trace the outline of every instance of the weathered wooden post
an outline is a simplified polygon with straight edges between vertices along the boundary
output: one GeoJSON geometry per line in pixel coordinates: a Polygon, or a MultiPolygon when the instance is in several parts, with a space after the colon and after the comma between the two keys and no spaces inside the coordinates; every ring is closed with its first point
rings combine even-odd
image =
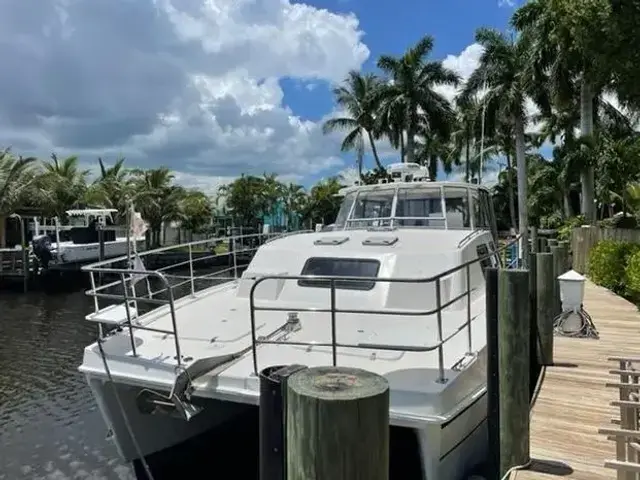
{"type": "Polygon", "coordinates": [[[530,460],[529,375],[530,352],[529,345],[530,340],[529,283],[529,271],[524,269],[500,270],[498,276],[498,304],[499,380],[500,402],[499,418],[500,430],[500,478],[513,466],[526,464],[530,460]]]}
{"type": "Polygon", "coordinates": [[[305,367],[298,365],[272,366],[260,371],[259,433],[259,480],[281,480],[285,478],[286,471],[285,414],[286,383],[289,376],[305,367]]]}
{"type": "Polygon", "coordinates": [[[566,241],[561,241],[557,243],[560,248],[561,246],[564,251],[565,261],[564,270],[565,272],[571,269],[570,248],[570,242],[566,241]]]}
{"type": "Polygon", "coordinates": [[[551,248],[558,245],[558,240],[554,238],[549,238],[547,241],[549,248],[551,248]]]}
{"type": "Polygon", "coordinates": [[[529,340],[530,356],[530,381],[529,398],[532,399],[540,370],[541,363],[539,360],[537,352],[538,339],[537,298],[537,254],[533,252],[530,256],[529,269],[529,309],[530,315],[529,330],[530,336],[529,340]]]}
{"type": "Polygon", "coordinates": [[[538,336],[537,351],[537,357],[540,365],[553,365],[553,323],[555,315],[554,292],[554,286],[557,281],[554,276],[554,270],[553,255],[550,253],[540,253],[536,255],[537,270],[536,268],[537,312],[537,332],[538,336]]]}
{"type": "Polygon", "coordinates": [[[538,239],[538,231],[537,227],[531,227],[530,251],[532,254],[538,252],[538,244],[539,246],[538,239]]]}
{"type": "Polygon", "coordinates": [[[553,273],[554,299],[554,316],[559,315],[562,311],[559,282],[558,277],[567,271],[566,269],[567,259],[567,251],[562,247],[556,246],[551,248],[551,252],[553,257],[553,273]]]}
{"type": "Polygon", "coordinates": [[[500,396],[499,369],[498,316],[498,268],[487,268],[485,281],[486,295],[486,310],[487,366],[487,393],[488,437],[489,453],[487,463],[487,479],[499,478],[500,464],[500,396]]]}
{"type": "Polygon", "coordinates": [[[376,374],[359,369],[340,367],[314,367],[294,373],[287,381],[286,431],[287,437],[287,480],[389,480],[389,386],[387,380],[376,374]]]}
{"type": "Polygon", "coordinates": [[[547,238],[543,237],[539,237],[538,244],[538,252],[543,253],[544,253],[548,252],[548,243],[547,238]]]}

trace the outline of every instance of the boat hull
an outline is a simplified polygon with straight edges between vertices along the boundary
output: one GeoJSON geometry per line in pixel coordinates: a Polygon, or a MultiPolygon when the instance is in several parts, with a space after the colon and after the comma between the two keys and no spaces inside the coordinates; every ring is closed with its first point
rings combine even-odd
{"type": "MultiPolygon", "coordinates": [[[[139,406],[139,395],[144,389],[139,386],[116,384],[118,396],[126,415],[126,420],[118,403],[111,383],[97,378],[89,378],[89,383],[108,428],[113,432],[113,440],[121,457],[134,463],[137,479],[148,479],[140,455],[142,455],[155,480],[187,475],[191,471],[200,471],[208,465],[215,465],[216,472],[229,470],[236,478],[258,478],[258,407],[248,404],[207,399],[202,401],[203,410],[190,421],[164,414],[145,414],[139,406]],[[247,460],[240,466],[237,461],[237,451],[242,451],[247,460]],[[129,433],[130,427],[137,444],[137,449],[129,433]]],[[[422,429],[391,426],[390,479],[403,478],[438,480],[460,480],[487,457],[486,394],[479,396],[447,422],[432,424],[422,429]]]]}
{"type": "Polygon", "coordinates": [[[125,460],[130,461],[168,449],[237,418],[252,408],[248,405],[231,402],[208,400],[205,407],[191,422],[166,414],[154,414],[142,412],[139,406],[139,393],[145,389],[139,387],[89,378],[89,385],[95,398],[107,427],[111,431],[113,440],[120,456],[125,460]],[[117,399],[114,390],[114,384],[117,391],[117,399]],[[119,398],[122,407],[117,403],[119,398]],[[129,430],[133,433],[133,440],[129,430]]]}

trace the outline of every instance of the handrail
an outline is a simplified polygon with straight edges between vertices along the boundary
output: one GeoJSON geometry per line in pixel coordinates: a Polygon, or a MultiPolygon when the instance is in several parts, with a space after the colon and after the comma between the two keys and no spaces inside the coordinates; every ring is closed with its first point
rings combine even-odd
{"type": "MultiPolygon", "coordinates": [[[[174,289],[187,284],[191,284],[190,292],[193,297],[195,293],[195,281],[205,280],[214,281],[234,281],[238,279],[237,270],[248,265],[244,263],[238,264],[238,255],[257,251],[260,246],[270,240],[308,231],[268,233],[260,233],[212,238],[162,247],[142,252],[137,255],[141,258],[151,255],[176,251],[188,254],[188,260],[178,262],[152,270],[145,270],[126,268],[118,268],[112,265],[129,260],[127,255],[98,262],[82,267],[90,276],[91,288],[84,293],[94,299],[94,312],[100,312],[99,299],[110,300],[122,300],[125,308],[126,320],[123,324],[129,331],[132,353],[135,358],[137,354],[132,330],[144,330],[173,335],[176,353],[175,357],[178,367],[182,364],[182,359],[176,318],[174,289]],[[153,328],[133,322],[131,307],[132,302],[161,306],[168,306],[171,319],[172,330],[168,330],[153,328]],[[234,266],[202,275],[194,275],[194,264],[214,258],[232,256],[234,266]],[[134,294],[132,279],[137,275],[158,278],[162,286],[153,292],[147,280],[147,296],[134,294]],[[194,257],[194,247],[229,242],[231,249],[226,252],[194,257]],[[117,280],[101,285],[96,285],[95,274],[110,274],[119,276],[117,280]],[[246,248],[236,248],[236,243],[246,240],[257,240],[257,246],[246,248]],[[168,270],[188,266],[189,275],[168,274],[168,270]],[[122,287],[122,294],[108,293],[109,289],[118,285],[122,287]],[[165,291],[168,293],[168,299],[164,300],[155,296],[165,291]],[[172,285],[168,278],[179,279],[179,283],[172,285]],[[221,276],[233,270],[234,276],[221,276]]],[[[98,338],[104,338],[102,324],[98,323],[98,338]]]]}
{"type": "Polygon", "coordinates": [[[384,315],[399,315],[428,316],[436,314],[437,318],[438,340],[435,344],[421,347],[414,346],[410,348],[406,345],[387,345],[383,350],[398,351],[427,352],[438,349],[438,383],[446,383],[447,379],[444,371],[444,344],[454,336],[466,327],[468,332],[468,353],[472,355],[471,321],[471,295],[477,288],[470,288],[470,266],[488,259],[495,259],[502,250],[518,244],[519,236],[507,244],[493,249],[483,256],[473,259],[428,278],[355,277],[343,276],[289,275],[268,275],[252,278],[254,281],[250,289],[249,295],[253,362],[254,372],[258,375],[257,344],[287,344],[303,346],[324,346],[332,348],[332,357],[333,365],[337,365],[337,347],[343,347],[361,349],[369,349],[378,347],[371,344],[362,343],[354,344],[345,344],[337,342],[336,335],[336,313],[354,313],[384,315]],[[415,311],[344,309],[336,308],[336,289],[335,283],[339,281],[361,282],[410,283],[419,284],[435,282],[436,296],[436,308],[428,311],[415,311]],[[307,342],[294,342],[278,340],[265,340],[256,337],[256,311],[291,311],[331,313],[331,343],[307,342]],[[309,279],[329,281],[330,287],[330,309],[308,307],[306,308],[281,306],[277,307],[255,306],[255,290],[263,281],[275,279],[282,280],[302,280],[309,279]],[[443,339],[442,318],[442,310],[459,301],[466,296],[467,299],[467,320],[452,334],[443,339]],[[466,274],[466,290],[461,294],[442,304],[441,291],[441,279],[464,269],[466,274]]]}
{"type": "MultiPolygon", "coordinates": [[[[83,270],[89,273],[91,278],[91,289],[86,291],[86,295],[94,298],[95,312],[100,311],[98,299],[121,300],[124,304],[127,319],[121,325],[129,330],[132,354],[137,355],[133,334],[134,330],[147,330],[174,336],[177,366],[181,366],[183,361],[181,353],[176,317],[174,288],[191,283],[191,296],[195,293],[195,280],[222,281],[238,281],[237,269],[247,264],[237,264],[237,255],[256,251],[262,245],[274,239],[312,231],[297,231],[280,233],[261,233],[212,238],[158,248],[138,254],[141,258],[158,253],[178,251],[188,254],[188,261],[182,261],[153,270],[142,270],[116,267],[112,265],[129,259],[127,255],[84,266],[83,270]],[[138,304],[134,302],[159,306],[168,306],[171,323],[171,330],[153,328],[133,321],[131,308],[138,304]],[[194,262],[225,256],[233,257],[233,265],[222,270],[198,276],[194,274],[194,262]],[[231,249],[226,252],[194,257],[194,247],[229,241],[231,249]],[[136,276],[145,276],[147,280],[147,294],[137,294],[132,283],[136,276]],[[120,279],[103,285],[96,285],[95,277],[97,273],[117,275],[120,279]],[[257,244],[248,248],[234,249],[236,242],[257,239],[257,244]],[[152,291],[148,277],[158,278],[161,284],[159,290],[152,291]],[[189,274],[168,273],[169,269],[188,266],[189,274]],[[122,287],[123,293],[109,293],[108,289],[118,285],[122,287]],[[159,299],[157,294],[167,291],[168,299],[159,299]],[[177,284],[171,284],[170,279],[179,280],[177,284]],[[233,270],[235,274],[222,276],[233,270]]],[[[336,347],[347,347],[336,340],[336,313],[356,313],[421,316],[438,315],[438,343],[423,347],[401,346],[381,346],[370,344],[351,345],[352,348],[374,348],[384,350],[429,351],[439,349],[440,381],[445,381],[442,350],[444,343],[464,329],[468,329],[468,349],[471,354],[471,296],[478,288],[470,288],[470,265],[496,255],[500,251],[519,242],[517,238],[511,242],[493,250],[481,258],[472,260],[428,278],[382,278],[360,277],[333,277],[306,275],[270,276],[261,277],[254,282],[250,290],[252,342],[254,369],[257,369],[257,343],[283,343],[278,340],[268,340],[256,338],[255,311],[260,310],[286,311],[292,309],[283,307],[261,307],[255,305],[254,291],[257,285],[270,278],[327,280],[330,284],[331,308],[294,309],[300,311],[311,311],[329,313],[332,319],[332,343],[325,346],[332,346],[334,364],[337,360],[336,347]],[[438,290],[442,278],[457,272],[466,267],[466,290],[443,304],[439,292],[436,308],[428,311],[408,310],[390,310],[383,312],[376,310],[340,309],[336,306],[335,283],[341,281],[391,282],[396,283],[425,283],[436,282],[438,290]],[[446,338],[442,338],[442,310],[462,300],[466,295],[467,301],[467,320],[446,338]]],[[[103,337],[102,324],[98,323],[99,335],[103,337]]],[[[323,345],[315,341],[304,345],[323,345]]],[[[136,318],[141,314],[136,311],[136,318]]]]}

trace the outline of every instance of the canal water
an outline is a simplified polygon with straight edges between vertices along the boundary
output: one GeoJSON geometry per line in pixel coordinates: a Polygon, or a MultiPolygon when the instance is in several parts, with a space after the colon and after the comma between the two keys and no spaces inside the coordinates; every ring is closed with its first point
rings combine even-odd
{"type": "MultiPolygon", "coordinates": [[[[96,327],[83,319],[93,308],[92,299],[84,295],[84,283],[73,284],[63,281],[56,292],[33,291],[26,294],[0,290],[0,480],[136,480],[133,467],[119,458],[114,446],[106,439],[107,430],[83,377],[77,370],[81,362],[84,347],[96,340],[96,327]]],[[[213,471],[235,472],[230,475],[221,474],[221,478],[234,478],[238,480],[255,480],[257,469],[257,419],[251,419],[248,424],[225,433],[223,437],[197,446],[197,457],[204,459],[196,465],[173,457],[165,470],[167,479],[199,478],[203,467],[213,471]],[[243,461],[238,465],[238,451],[243,461]],[[214,457],[215,470],[211,470],[214,457]]],[[[396,441],[391,453],[392,479],[414,480],[416,466],[405,465],[404,442],[396,441]]]]}
{"type": "Polygon", "coordinates": [[[77,370],[81,362],[84,347],[95,340],[95,326],[83,320],[93,305],[84,294],[82,285],[49,294],[39,291],[25,294],[7,291],[0,291],[0,480],[42,479],[49,480],[84,479],[98,480],[107,479],[129,480],[135,478],[129,465],[120,460],[112,444],[106,440],[106,429],[83,377],[77,370]]]}

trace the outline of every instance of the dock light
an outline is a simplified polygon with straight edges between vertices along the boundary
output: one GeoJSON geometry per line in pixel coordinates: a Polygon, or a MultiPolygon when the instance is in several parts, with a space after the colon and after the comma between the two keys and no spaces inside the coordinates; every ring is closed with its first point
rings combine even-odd
{"type": "Polygon", "coordinates": [[[554,330],[556,334],[564,336],[587,338],[599,338],[598,332],[589,314],[584,310],[583,305],[585,284],[586,278],[575,271],[571,270],[557,277],[559,283],[560,297],[563,312],[554,319],[554,330]]]}
{"type": "Polygon", "coordinates": [[[573,270],[570,270],[558,277],[562,307],[562,311],[566,312],[570,311],[574,313],[578,313],[582,306],[584,298],[585,277],[573,270]]]}

